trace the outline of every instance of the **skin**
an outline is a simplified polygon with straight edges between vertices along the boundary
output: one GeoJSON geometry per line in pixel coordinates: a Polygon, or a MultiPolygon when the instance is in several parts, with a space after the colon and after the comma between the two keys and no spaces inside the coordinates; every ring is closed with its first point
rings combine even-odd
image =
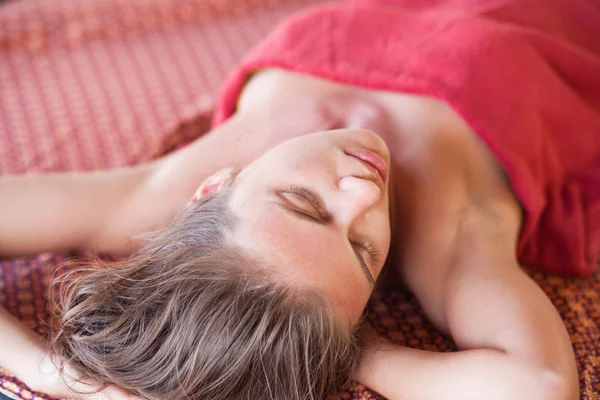
{"type": "MultiPolygon", "coordinates": [[[[0,255],[11,256],[71,248],[124,253],[136,249],[135,235],[164,226],[192,200],[215,192],[234,179],[230,209],[242,219],[239,228],[228,238],[275,267],[281,278],[294,284],[315,285],[330,297],[350,323],[357,320],[373,289],[356,255],[363,259],[372,276],[391,286],[404,285],[414,293],[430,320],[441,330],[451,335],[460,351],[452,353],[426,352],[397,346],[376,337],[368,326],[362,330],[368,341],[355,378],[390,399],[575,399],[579,397],[576,365],[568,334],[554,307],[538,286],[521,270],[515,255],[522,212],[499,165],[459,116],[441,102],[424,97],[367,90],[271,69],[253,77],[239,99],[237,112],[227,122],[180,151],[152,163],[124,169],[86,174],[64,174],[0,178],[0,255]],[[357,147],[369,149],[383,157],[389,170],[387,182],[379,182],[365,164],[345,153],[357,147]],[[358,237],[382,255],[378,261],[370,259],[367,250],[355,244],[358,237]],[[320,207],[291,188],[307,186],[320,207]],[[392,264],[388,274],[380,277],[381,261],[387,256],[392,264]]],[[[33,356],[17,365],[5,365],[38,390],[53,389],[32,368],[39,360],[33,356]]],[[[0,353],[0,363],[10,359],[0,353]]]]}
{"type": "Polygon", "coordinates": [[[372,149],[381,154],[389,166],[389,152],[383,140],[369,131],[353,130],[335,130],[302,136],[288,141],[269,151],[245,168],[236,178],[230,203],[231,210],[239,216],[241,222],[231,240],[256,257],[260,257],[276,267],[281,278],[297,284],[316,286],[330,297],[350,322],[358,320],[370,295],[372,284],[368,275],[378,277],[390,245],[389,202],[388,181],[383,182],[377,173],[358,159],[345,153],[357,149],[372,149]],[[295,187],[302,187],[309,191],[308,196],[295,187]],[[384,254],[376,258],[373,254],[384,254]],[[362,241],[363,246],[356,243],[362,241]]]}

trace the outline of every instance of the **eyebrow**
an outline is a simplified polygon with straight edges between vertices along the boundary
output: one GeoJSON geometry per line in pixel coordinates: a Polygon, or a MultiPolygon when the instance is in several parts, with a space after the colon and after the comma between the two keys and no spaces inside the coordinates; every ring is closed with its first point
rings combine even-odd
{"type": "MultiPolygon", "coordinates": [[[[269,201],[273,204],[287,213],[292,215],[299,219],[307,221],[319,225],[325,225],[329,222],[319,220],[287,206],[285,204],[275,201],[269,201]]],[[[355,249],[354,253],[366,277],[369,282],[372,288],[375,284],[374,279],[370,271],[363,258],[359,254],[355,249]]]]}

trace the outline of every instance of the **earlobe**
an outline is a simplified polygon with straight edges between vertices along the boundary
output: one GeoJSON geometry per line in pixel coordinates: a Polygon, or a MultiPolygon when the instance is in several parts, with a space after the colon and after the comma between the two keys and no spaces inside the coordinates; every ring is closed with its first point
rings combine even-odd
{"type": "Polygon", "coordinates": [[[218,192],[231,183],[237,174],[238,171],[234,168],[225,168],[216,172],[204,180],[200,185],[190,200],[187,205],[188,207],[204,197],[212,195],[218,192]]]}

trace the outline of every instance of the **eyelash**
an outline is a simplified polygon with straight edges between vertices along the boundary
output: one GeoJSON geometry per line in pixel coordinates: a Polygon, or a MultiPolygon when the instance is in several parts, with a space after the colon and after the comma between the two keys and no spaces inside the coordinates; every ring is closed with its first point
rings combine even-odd
{"type": "Polygon", "coordinates": [[[296,185],[291,185],[288,190],[292,193],[299,195],[303,197],[312,204],[322,217],[323,219],[327,219],[327,213],[324,209],[320,201],[312,192],[308,187],[296,185]]]}
{"type": "Polygon", "coordinates": [[[361,248],[368,253],[373,262],[376,263],[380,260],[381,254],[380,252],[373,248],[372,244],[366,241],[362,240],[353,240],[352,239],[351,244],[357,246],[361,248]]]}
{"type": "MultiPolygon", "coordinates": [[[[321,215],[326,216],[327,214],[324,210],[320,201],[312,192],[309,188],[305,186],[295,185],[291,185],[288,190],[292,193],[299,195],[303,197],[312,204],[315,208],[321,215]]],[[[376,264],[380,259],[381,255],[382,254],[373,248],[372,244],[364,240],[350,240],[351,244],[364,250],[376,264]]]]}

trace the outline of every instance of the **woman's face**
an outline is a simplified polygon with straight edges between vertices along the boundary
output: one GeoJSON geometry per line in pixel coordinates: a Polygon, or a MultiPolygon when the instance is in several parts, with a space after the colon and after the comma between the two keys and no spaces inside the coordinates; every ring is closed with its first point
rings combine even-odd
{"type": "Polygon", "coordinates": [[[369,131],[345,129],[315,133],[295,138],[273,148],[242,170],[237,177],[232,188],[230,208],[241,221],[232,237],[233,242],[276,269],[281,278],[295,284],[317,286],[353,323],[359,319],[387,256],[390,244],[389,199],[388,189],[390,160],[389,150],[381,137],[369,131]]]}

